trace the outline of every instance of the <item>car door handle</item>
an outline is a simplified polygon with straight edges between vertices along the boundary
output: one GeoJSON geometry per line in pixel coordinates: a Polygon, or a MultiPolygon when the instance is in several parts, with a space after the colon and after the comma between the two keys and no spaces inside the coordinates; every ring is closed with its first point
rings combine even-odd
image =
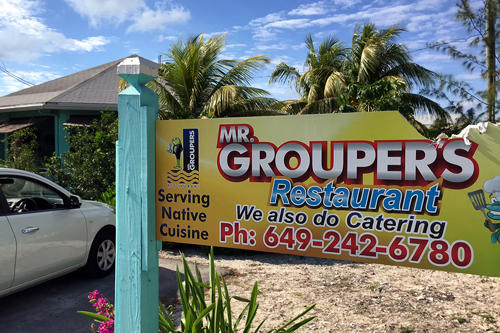
{"type": "Polygon", "coordinates": [[[37,227],[31,227],[23,229],[22,228],[22,233],[25,234],[31,233],[39,230],[39,228],[37,227]]]}

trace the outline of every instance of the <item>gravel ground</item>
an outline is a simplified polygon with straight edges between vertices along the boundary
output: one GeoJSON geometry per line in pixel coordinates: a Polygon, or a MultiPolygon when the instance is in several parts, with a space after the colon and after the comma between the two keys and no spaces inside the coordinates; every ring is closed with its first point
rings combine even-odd
{"type": "MultiPolygon", "coordinates": [[[[298,332],[479,332],[500,332],[500,315],[499,296],[500,278],[373,264],[367,264],[317,258],[247,251],[237,255],[215,255],[216,268],[227,268],[231,274],[225,276],[230,295],[249,297],[254,283],[258,282],[259,295],[258,300],[260,305],[255,323],[267,317],[262,332],[277,328],[312,304],[317,306],[309,313],[318,318],[298,332]]],[[[189,262],[207,265],[208,259],[198,246],[179,245],[179,249],[160,252],[160,258],[180,259],[179,250],[185,254],[189,262]]],[[[234,301],[230,304],[238,314],[243,308],[242,302],[234,301]]]]}

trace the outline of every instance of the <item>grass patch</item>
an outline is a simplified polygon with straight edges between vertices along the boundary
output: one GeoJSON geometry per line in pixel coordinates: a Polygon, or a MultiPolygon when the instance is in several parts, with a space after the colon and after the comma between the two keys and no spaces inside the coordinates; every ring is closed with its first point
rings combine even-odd
{"type": "Polygon", "coordinates": [[[417,315],[423,315],[427,313],[428,312],[426,308],[416,308],[410,312],[417,315]]]}
{"type": "Polygon", "coordinates": [[[494,323],[495,321],[494,317],[490,314],[486,312],[479,312],[471,311],[472,314],[479,316],[483,318],[489,323],[494,323]]]}
{"type": "Polygon", "coordinates": [[[463,324],[463,323],[467,322],[467,319],[462,317],[456,316],[455,315],[450,318],[452,320],[456,320],[459,324],[463,324]]]}
{"type": "Polygon", "coordinates": [[[357,307],[355,311],[354,312],[355,314],[362,315],[368,314],[370,313],[369,308],[368,306],[363,305],[358,307],[357,307]]]}

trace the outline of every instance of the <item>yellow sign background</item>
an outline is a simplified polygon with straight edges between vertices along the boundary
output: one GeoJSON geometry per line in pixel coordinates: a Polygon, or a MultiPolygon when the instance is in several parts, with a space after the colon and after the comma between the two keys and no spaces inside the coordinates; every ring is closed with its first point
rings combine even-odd
{"type": "MultiPolygon", "coordinates": [[[[308,214],[308,222],[303,225],[267,222],[268,212],[284,207],[280,201],[278,205],[269,205],[272,182],[261,182],[246,180],[236,182],[228,180],[222,176],[218,166],[218,157],[221,150],[218,146],[220,125],[250,124],[259,142],[271,143],[277,147],[291,141],[299,141],[307,146],[313,141],[388,141],[425,140],[398,112],[381,112],[377,113],[366,113],[265,117],[156,121],[156,195],[157,239],[174,242],[237,248],[365,262],[370,262],[496,276],[500,276],[500,268],[498,264],[500,243],[492,243],[492,232],[484,225],[485,219],[481,211],[475,209],[468,197],[469,192],[482,189],[486,181],[500,175],[500,129],[491,123],[485,135],[474,129],[470,130],[469,139],[478,145],[473,157],[479,167],[479,173],[474,183],[463,189],[442,188],[439,215],[413,213],[419,219],[446,221],[446,228],[441,239],[431,239],[427,235],[347,228],[345,219],[351,210],[328,209],[328,214],[338,214],[341,223],[332,228],[312,225],[312,217],[325,208],[316,208],[287,206],[285,211],[308,214]],[[199,172],[196,180],[190,179],[186,170],[174,170],[179,167],[172,149],[173,138],[183,139],[183,129],[196,129],[198,133],[198,150],[199,172]],[[253,235],[243,245],[243,239],[225,235],[225,243],[221,242],[220,233],[221,226],[236,228],[236,224],[253,235]],[[262,211],[263,219],[258,222],[253,219],[237,219],[236,209],[237,205],[253,207],[262,211]],[[300,227],[310,230],[311,240],[305,251],[299,250],[300,242],[294,242],[300,227]],[[342,237],[334,252],[323,252],[333,237],[324,237],[327,230],[334,230],[342,237]],[[421,254],[416,254],[417,244],[408,244],[409,237],[422,239],[417,241],[426,245],[421,254]],[[368,257],[359,255],[375,240],[377,244],[368,257]],[[269,246],[275,235],[282,236],[282,243],[273,248],[269,246]],[[172,179],[172,171],[185,172],[185,177],[172,179]],[[263,241],[270,226],[276,226],[268,235],[268,242],[263,241]],[[348,233],[355,234],[350,240],[345,238],[348,233]],[[396,260],[405,254],[404,246],[408,254],[400,261],[396,260]],[[319,242],[313,247],[313,240],[322,241],[321,247],[319,242]],[[411,262],[410,258],[419,258],[418,262],[411,262]],[[285,227],[290,232],[284,235],[285,227]]],[[[364,216],[375,217],[382,213],[395,219],[409,217],[406,214],[378,211],[359,211],[364,216]]],[[[364,174],[361,188],[373,186],[374,172],[364,174]]],[[[307,186],[316,184],[313,178],[302,181],[307,186]]],[[[182,141],[183,149],[189,149],[189,144],[182,141]]],[[[309,232],[303,231],[300,236],[305,238],[309,232]]],[[[490,203],[489,193],[485,193],[487,203],[490,203]]]]}

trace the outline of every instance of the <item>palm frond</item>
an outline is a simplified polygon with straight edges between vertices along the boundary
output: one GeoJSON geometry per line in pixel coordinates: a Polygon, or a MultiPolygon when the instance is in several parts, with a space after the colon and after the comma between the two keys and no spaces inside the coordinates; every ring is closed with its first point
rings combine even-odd
{"type": "MultiPolygon", "coordinates": [[[[203,33],[190,38],[178,40],[165,55],[167,61],[159,67],[159,78],[156,83],[152,83],[152,87],[158,94],[163,117],[180,118],[191,118],[206,115],[212,116],[221,114],[226,110],[247,99],[260,99],[270,96],[267,92],[263,90],[249,87],[257,71],[261,70],[269,64],[270,60],[267,56],[260,55],[241,61],[230,59],[218,59],[225,46],[226,35],[214,36],[207,39],[203,33]]],[[[256,100],[252,108],[265,108],[273,103],[266,103],[256,100]]]]}
{"type": "Polygon", "coordinates": [[[431,100],[424,96],[418,94],[408,93],[402,93],[401,96],[402,101],[411,105],[412,105],[415,111],[415,114],[427,113],[438,118],[448,120],[450,119],[448,112],[444,109],[436,102],[431,100]]]}
{"type": "Polygon", "coordinates": [[[313,114],[334,113],[338,108],[337,98],[325,98],[312,103],[308,103],[305,107],[304,106],[298,114],[313,114]]]}
{"type": "Polygon", "coordinates": [[[270,84],[275,83],[280,83],[285,84],[292,88],[297,88],[297,81],[301,76],[298,70],[294,67],[290,66],[283,62],[280,62],[271,74],[269,81],[270,84]]]}

